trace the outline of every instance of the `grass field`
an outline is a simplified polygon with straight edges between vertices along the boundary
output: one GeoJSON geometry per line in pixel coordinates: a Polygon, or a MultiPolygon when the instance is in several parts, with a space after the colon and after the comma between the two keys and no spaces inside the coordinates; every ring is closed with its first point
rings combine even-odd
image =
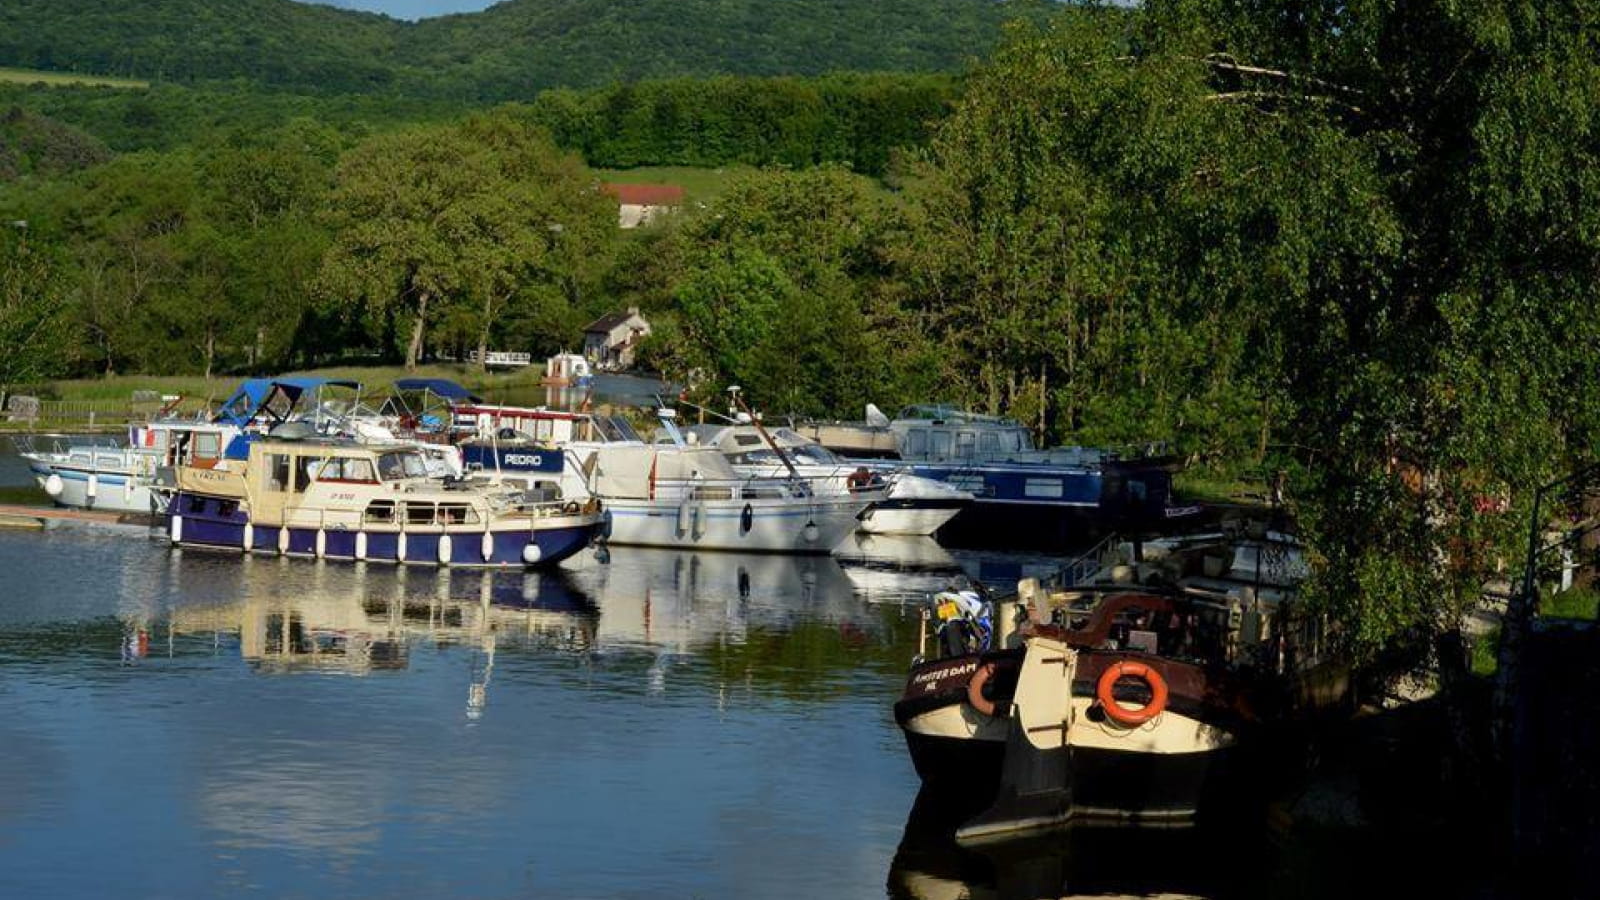
{"type": "Polygon", "coordinates": [[[145,89],[151,85],[147,81],[100,76],[0,67],[0,82],[31,84],[41,83],[53,86],[85,86],[130,89],[145,89]]]}
{"type": "MultiPolygon", "coordinates": [[[[153,391],[162,394],[216,402],[226,399],[246,376],[236,375],[218,376],[209,380],[194,376],[157,376],[119,375],[106,378],[63,380],[50,383],[46,392],[48,399],[126,403],[134,391],[153,391]]],[[[409,374],[400,366],[340,367],[280,374],[289,375],[305,375],[347,379],[362,382],[364,394],[386,392],[396,379],[410,376],[448,378],[478,392],[488,394],[538,387],[543,374],[543,366],[538,364],[507,372],[482,372],[476,366],[438,364],[422,366],[415,372],[409,374]]]]}
{"type": "Polygon", "coordinates": [[[717,168],[696,168],[676,166],[664,166],[627,169],[595,169],[595,173],[604,181],[625,184],[670,184],[684,188],[686,199],[692,202],[710,202],[723,194],[731,182],[742,175],[754,172],[753,168],[742,166],[732,166],[717,168]]]}

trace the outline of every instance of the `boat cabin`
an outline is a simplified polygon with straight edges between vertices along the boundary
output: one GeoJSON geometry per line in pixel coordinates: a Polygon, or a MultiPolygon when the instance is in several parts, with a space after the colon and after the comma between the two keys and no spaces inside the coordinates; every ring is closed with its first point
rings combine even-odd
{"type": "MultiPolygon", "coordinates": [[[[771,445],[753,425],[694,425],[683,429],[684,437],[691,446],[710,447],[717,449],[734,465],[778,465],[782,462],[771,445]]],[[[769,428],[766,432],[794,464],[844,467],[851,464],[829,449],[787,427],[769,428]]],[[[657,443],[663,443],[662,436],[657,435],[657,443]]]]}
{"type": "Polygon", "coordinates": [[[191,502],[204,503],[206,496],[248,504],[252,521],[259,525],[314,525],[318,527],[357,528],[403,524],[407,526],[463,524],[481,521],[485,513],[476,493],[449,490],[429,476],[425,455],[412,447],[358,445],[338,443],[263,440],[250,444],[248,462],[241,472],[236,463],[213,467],[184,466],[178,470],[178,485],[191,502]]]}

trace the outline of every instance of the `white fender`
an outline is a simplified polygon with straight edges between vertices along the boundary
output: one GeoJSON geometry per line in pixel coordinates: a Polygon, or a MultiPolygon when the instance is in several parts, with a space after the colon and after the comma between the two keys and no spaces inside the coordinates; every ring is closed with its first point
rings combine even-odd
{"type": "Polygon", "coordinates": [[[252,523],[247,522],[244,526],[243,533],[243,550],[248,553],[252,551],[254,547],[254,528],[252,523]]]}
{"type": "Polygon", "coordinates": [[[524,546],[522,553],[522,559],[526,564],[531,565],[537,564],[542,558],[542,550],[536,543],[531,542],[524,546]]]}
{"type": "Polygon", "coordinates": [[[287,554],[289,546],[289,532],[286,526],[280,526],[277,542],[277,549],[280,554],[287,554]]]}
{"type": "Polygon", "coordinates": [[[677,535],[680,537],[689,533],[691,526],[691,511],[689,503],[686,501],[677,508],[676,529],[677,535]]]}
{"type": "Polygon", "coordinates": [[[183,517],[180,515],[172,515],[170,525],[170,537],[173,544],[182,543],[183,531],[183,517]]]}
{"type": "Polygon", "coordinates": [[[488,562],[492,558],[494,550],[494,541],[492,533],[486,530],[483,534],[481,539],[480,546],[481,555],[484,562],[488,562]]]}
{"type": "Polygon", "coordinates": [[[64,488],[64,481],[58,473],[52,472],[44,481],[43,490],[52,498],[58,497],[62,492],[64,488]]]}
{"type": "Polygon", "coordinates": [[[96,499],[98,488],[98,479],[97,474],[91,472],[88,476],[86,491],[86,495],[89,500],[96,499]]]}
{"type": "Polygon", "coordinates": [[[451,535],[447,533],[440,536],[438,544],[438,561],[443,565],[448,565],[452,559],[453,551],[453,541],[451,535]]]}
{"type": "Polygon", "coordinates": [[[703,504],[695,504],[692,510],[692,521],[691,534],[697,540],[704,535],[706,523],[706,518],[703,504]]]}
{"type": "Polygon", "coordinates": [[[362,561],[366,561],[368,554],[368,539],[367,534],[363,531],[358,531],[355,538],[355,559],[362,561]]]}
{"type": "Polygon", "coordinates": [[[320,527],[317,531],[315,541],[315,556],[319,559],[324,558],[326,554],[326,531],[320,527]]]}
{"type": "Polygon", "coordinates": [[[399,534],[397,542],[396,563],[402,563],[405,561],[407,552],[407,534],[403,531],[399,534]]]}
{"type": "Polygon", "coordinates": [[[808,522],[804,527],[802,531],[802,537],[808,543],[816,543],[820,537],[820,528],[813,522],[808,522]]]}

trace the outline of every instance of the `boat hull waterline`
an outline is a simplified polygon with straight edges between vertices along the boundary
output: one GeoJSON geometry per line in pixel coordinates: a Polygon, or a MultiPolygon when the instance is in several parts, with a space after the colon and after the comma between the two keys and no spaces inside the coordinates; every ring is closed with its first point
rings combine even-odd
{"type": "Polygon", "coordinates": [[[585,512],[540,518],[532,529],[525,523],[496,523],[487,528],[361,529],[284,526],[254,526],[242,510],[223,511],[219,502],[197,495],[180,493],[173,499],[167,534],[175,546],[232,550],[306,558],[380,562],[414,565],[503,568],[553,565],[583,550],[598,536],[604,520],[600,514],[585,512]]]}
{"type": "Polygon", "coordinates": [[[857,528],[857,518],[867,502],[845,497],[820,499],[800,505],[789,499],[692,500],[665,502],[661,500],[610,498],[605,500],[608,525],[606,540],[609,544],[756,552],[827,554],[857,528]]]}
{"type": "Polygon", "coordinates": [[[61,507],[149,515],[159,514],[164,505],[139,474],[131,470],[80,467],[61,461],[30,457],[30,469],[40,489],[50,496],[52,502],[61,507]]]}

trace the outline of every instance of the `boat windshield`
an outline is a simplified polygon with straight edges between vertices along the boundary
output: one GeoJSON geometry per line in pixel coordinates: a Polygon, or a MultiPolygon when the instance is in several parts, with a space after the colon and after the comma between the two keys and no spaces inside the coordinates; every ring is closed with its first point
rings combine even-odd
{"type": "Polygon", "coordinates": [[[596,416],[593,421],[595,427],[606,442],[635,442],[640,441],[638,434],[627,421],[615,416],[596,416]]]}
{"type": "Polygon", "coordinates": [[[392,451],[380,454],[378,458],[380,477],[387,482],[407,478],[418,478],[429,477],[426,463],[421,454],[413,451],[392,451]]]}
{"type": "MultiPolygon", "coordinates": [[[[845,465],[843,459],[820,445],[785,447],[784,451],[792,463],[798,465],[811,465],[840,466],[845,465]]],[[[731,461],[741,464],[768,464],[777,465],[783,463],[777,453],[770,449],[761,449],[730,456],[731,461]]]]}

